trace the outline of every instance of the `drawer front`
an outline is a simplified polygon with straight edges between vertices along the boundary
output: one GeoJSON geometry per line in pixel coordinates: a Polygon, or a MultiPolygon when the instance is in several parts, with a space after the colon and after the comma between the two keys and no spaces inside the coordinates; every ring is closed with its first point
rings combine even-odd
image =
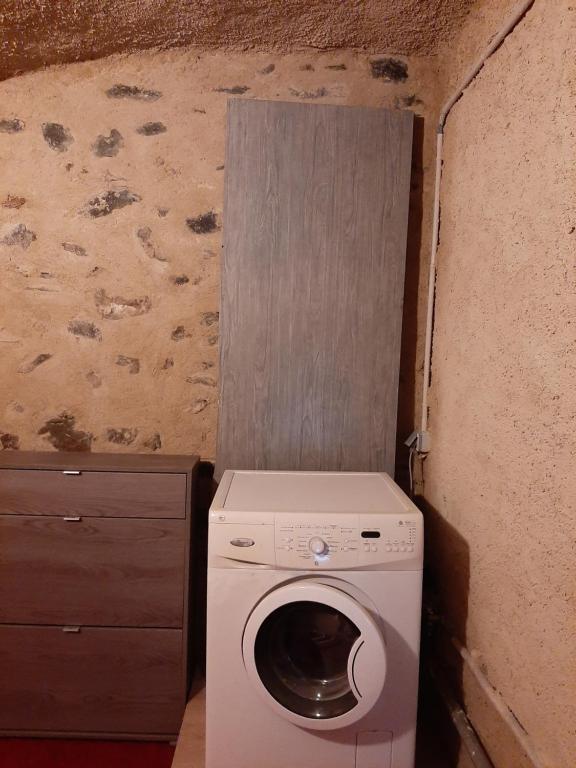
{"type": "Polygon", "coordinates": [[[111,517],[184,518],[186,514],[186,474],[157,473],[80,471],[76,474],[55,470],[24,470],[0,469],[0,514],[15,514],[65,516],[73,515],[111,517]]]}
{"type": "Polygon", "coordinates": [[[77,633],[70,633],[54,627],[0,627],[0,730],[43,731],[142,734],[176,734],[180,726],[185,703],[182,657],[182,632],[178,630],[142,629],[83,629],[77,633]]]}
{"type": "Polygon", "coordinates": [[[32,516],[2,516],[0,520],[0,623],[31,624],[82,624],[107,626],[182,627],[185,589],[186,539],[186,520],[144,520],[84,518],[76,522],[55,518],[32,516]]]}

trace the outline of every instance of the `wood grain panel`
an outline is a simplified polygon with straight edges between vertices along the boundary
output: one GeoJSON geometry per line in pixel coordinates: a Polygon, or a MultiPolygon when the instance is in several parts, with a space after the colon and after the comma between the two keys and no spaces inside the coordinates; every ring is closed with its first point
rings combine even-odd
{"type": "Polygon", "coordinates": [[[217,463],[218,478],[226,468],[243,469],[381,470],[393,473],[404,271],[411,155],[412,115],[405,111],[243,100],[229,101],[226,172],[224,249],[221,314],[221,383],[217,463]]]}
{"type": "Polygon", "coordinates": [[[61,628],[0,626],[0,730],[105,732],[175,734],[179,730],[185,703],[182,662],[182,632],[178,630],[150,629],[115,629],[83,628],[77,633],[64,632],[61,628]]]}
{"type": "Polygon", "coordinates": [[[182,520],[140,520],[84,518],[78,522],[67,522],[58,518],[15,515],[0,517],[0,622],[20,624],[82,624],[108,626],[174,627],[182,628],[184,619],[186,522],[182,520]]]}
{"type": "Polygon", "coordinates": [[[29,469],[25,470],[0,468],[0,514],[15,514],[65,516],[184,518],[186,513],[186,474],[175,474],[146,472],[101,472],[78,470],[79,474],[64,474],[65,471],[29,469]]]}

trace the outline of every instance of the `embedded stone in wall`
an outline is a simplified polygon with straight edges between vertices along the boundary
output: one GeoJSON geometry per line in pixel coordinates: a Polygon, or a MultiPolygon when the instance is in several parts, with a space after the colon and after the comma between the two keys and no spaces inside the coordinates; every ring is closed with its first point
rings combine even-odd
{"type": "Polygon", "coordinates": [[[290,87],[289,90],[292,95],[298,98],[305,99],[315,99],[325,97],[330,95],[330,94],[327,88],[322,86],[312,91],[308,90],[300,90],[290,87]]]}
{"type": "Polygon", "coordinates": [[[347,68],[346,64],[342,63],[338,64],[328,65],[324,69],[335,71],[343,71],[347,70],[347,68]]]}
{"type": "Polygon", "coordinates": [[[53,293],[58,292],[61,290],[59,287],[54,288],[50,288],[45,286],[26,286],[24,290],[31,291],[35,291],[48,293],[49,292],[53,293]]]}
{"type": "Polygon", "coordinates": [[[38,430],[38,435],[46,435],[48,441],[56,450],[66,452],[71,451],[90,452],[93,438],[92,434],[83,430],[75,429],[76,419],[73,415],[63,412],[60,415],[49,420],[38,430]]]}
{"type": "Polygon", "coordinates": [[[191,334],[184,329],[186,328],[182,325],[179,325],[172,331],[171,336],[172,340],[179,341],[191,336],[191,334]]]}
{"type": "Polygon", "coordinates": [[[106,216],[110,214],[115,210],[118,210],[141,200],[141,196],[125,188],[118,190],[110,190],[99,195],[89,200],[85,207],[80,211],[85,215],[95,218],[106,216]]]}
{"type": "Polygon", "coordinates": [[[180,176],[182,172],[182,166],[177,167],[170,164],[162,157],[156,157],[154,161],[154,165],[161,169],[168,177],[173,177],[180,176]]]}
{"type": "Polygon", "coordinates": [[[116,359],[116,365],[123,367],[127,367],[130,374],[138,374],[140,370],[140,362],[138,358],[131,357],[123,355],[118,355],[116,359]]]}
{"type": "Polygon", "coordinates": [[[410,94],[395,98],[394,103],[396,108],[411,107],[417,105],[423,104],[423,101],[415,94],[410,94]]]}
{"type": "Polygon", "coordinates": [[[164,262],[168,259],[162,255],[152,241],[152,231],[150,227],[146,226],[147,227],[142,227],[137,230],[136,234],[141,244],[143,249],[148,257],[164,262]]]}
{"type": "Polygon", "coordinates": [[[161,437],[159,433],[154,433],[150,438],[146,439],[143,443],[143,445],[153,451],[159,450],[162,446],[161,437]]]}
{"type": "Polygon", "coordinates": [[[161,134],[166,132],[167,128],[165,124],[161,122],[148,122],[137,128],[137,133],[146,136],[152,136],[161,134]]]}
{"type": "Polygon", "coordinates": [[[400,82],[405,81],[408,77],[408,67],[406,63],[397,59],[389,57],[375,59],[370,62],[371,73],[374,78],[380,78],[392,82],[400,82]]]}
{"type": "Polygon", "coordinates": [[[226,87],[223,86],[212,89],[216,92],[219,92],[234,95],[241,95],[247,92],[250,88],[244,85],[234,85],[236,86],[226,87]]]}
{"type": "Polygon", "coordinates": [[[158,216],[162,218],[165,218],[169,212],[168,208],[159,207],[157,210],[158,216]]]}
{"type": "Polygon", "coordinates": [[[219,311],[212,311],[210,312],[206,312],[202,313],[201,318],[201,325],[209,327],[219,322],[219,311]]]}
{"type": "Polygon", "coordinates": [[[134,428],[108,428],[106,434],[108,442],[118,444],[129,445],[134,442],[138,434],[138,429],[134,428]]]}
{"type": "Polygon", "coordinates": [[[314,71],[314,66],[308,63],[306,64],[304,64],[299,67],[300,71],[314,71]]]}
{"type": "Polygon", "coordinates": [[[173,367],[174,365],[174,359],[172,358],[166,358],[162,366],[162,370],[167,370],[173,367]]]}
{"type": "Polygon", "coordinates": [[[42,131],[44,139],[50,148],[60,153],[68,150],[74,139],[71,133],[63,124],[49,122],[42,124],[42,131]]]}
{"type": "Polygon", "coordinates": [[[210,376],[201,376],[197,375],[195,376],[186,377],[186,382],[196,385],[199,385],[211,387],[215,387],[217,384],[216,380],[210,376]]]}
{"type": "Polygon", "coordinates": [[[10,433],[0,433],[0,450],[18,450],[20,446],[19,445],[19,439],[17,435],[10,433]]]}
{"type": "Polygon", "coordinates": [[[109,136],[99,135],[92,146],[93,153],[98,157],[111,157],[116,156],[124,144],[122,134],[116,129],[111,129],[109,136]]]}
{"type": "Polygon", "coordinates": [[[149,296],[145,296],[132,299],[128,299],[118,296],[108,296],[104,289],[100,289],[96,291],[95,298],[96,307],[101,316],[105,319],[114,320],[137,316],[149,312],[152,306],[151,300],[149,296]]]}
{"type": "Polygon", "coordinates": [[[18,246],[26,251],[37,238],[36,234],[22,223],[19,224],[10,231],[0,240],[0,244],[7,246],[18,246]]]}
{"type": "Polygon", "coordinates": [[[12,119],[0,119],[0,133],[7,133],[11,134],[18,133],[24,130],[25,124],[22,120],[16,118],[12,119]]]}
{"type": "Polygon", "coordinates": [[[218,343],[219,337],[217,334],[208,337],[207,341],[210,346],[214,346],[218,343]]]}
{"type": "Polygon", "coordinates": [[[19,438],[17,435],[10,433],[0,433],[0,448],[3,450],[18,450],[20,446],[19,442],[19,438]]]}
{"type": "Polygon", "coordinates": [[[259,71],[260,74],[265,75],[272,73],[275,69],[275,64],[271,63],[270,64],[266,66],[260,70],[259,71]]]}
{"type": "Polygon", "coordinates": [[[209,404],[209,401],[205,399],[198,399],[193,402],[191,409],[193,414],[197,414],[201,412],[206,409],[209,404]]]}
{"type": "Polygon", "coordinates": [[[90,383],[93,388],[99,388],[102,384],[102,380],[100,376],[96,372],[92,370],[86,374],[86,380],[90,383]]]}
{"type": "Polygon", "coordinates": [[[170,278],[171,282],[175,283],[174,284],[179,286],[184,285],[190,282],[190,278],[186,275],[180,275],[178,276],[174,276],[170,278]]]}
{"type": "Polygon", "coordinates": [[[39,366],[47,361],[52,358],[52,354],[46,353],[41,353],[32,360],[28,362],[23,364],[18,368],[18,372],[25,374],[29,373],[36,369],[39,366]]]}
{"type": "Polygon", "coordinates": [[[102,335],[101,330],[93,323],[88,321],[74,320],[68,323],[68,331],[73,335],[95,340],[102,341],[102,335]]]}
{"type": "Polygon", "coordinates": [[[88,255],[86,249],[79,245],[73,243],[67,242],[62,242],[61,244],[62,248],[66,251],[74,254],[78,256],[85,257],[88,255]]]}
{"type": "Polygon", "coordinates": [[[137,86],[134,86],[122,84],[116,84],[107,90],[106,94],[109,98],[120,99],[131,99],[139,101],[145,101],[149,102],[158,100],[162,97],[162,93],[159,91],[148,89],[143,89],[137,86]]]}
{"type": "Polygon", "coordinates": [[[3,208],[14,209],[20,209],[26,202],[26,198],[12,195],[8,194],[1,202],[0,204],[3,208]]]}
{"type": "Polygon", "coordinates": [[[210,211],[195,217],[186,218],[186,223],[190,230],[196,234],[207,234],[215,231],[219,229],[216,213],[214,211],[210,211]]]}

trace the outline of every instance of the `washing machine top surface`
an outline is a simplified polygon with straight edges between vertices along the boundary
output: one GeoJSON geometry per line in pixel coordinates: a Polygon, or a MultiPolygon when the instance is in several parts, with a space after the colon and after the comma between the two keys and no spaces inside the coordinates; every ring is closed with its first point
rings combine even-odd
{"type": "Polygon", "coordinates": [[[225,471],[210,510],[209,567],[242,567],[246,564],[301,570],[342,570],[360,568],[410,570],[421,568],[423,555],[423,515],[388,475],[378,473],[225,471]]]}
{"type": "Polygon", "coordinates": [[[291,472],[253,471],[227,471],[221,482],[227,486],[227,491],[221,502],[221,510],[233,512],[264,512],[359,513],[404,514],[413,507],[388,475],[381,473],[291,472]]]}

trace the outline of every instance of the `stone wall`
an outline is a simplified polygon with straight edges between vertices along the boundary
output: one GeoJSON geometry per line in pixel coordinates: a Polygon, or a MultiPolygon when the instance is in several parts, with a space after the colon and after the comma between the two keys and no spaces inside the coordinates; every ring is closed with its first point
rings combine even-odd
{"type": "MultiPolygon", "coordinates": [[[[353,53],[268,55],[178,49],[166,53],[151,52],[53,68],[1,82],[0,149],[0,257],[3,271],[0,305],[0,445],[8,449],[198,452],[206,459],[214,459],[218,369],[219,254],[221,246],[226,101],[231,97],[278,99],[410,109],[423,116],[432,108],[435,96],[434,69],[427,60],[366,56],[353,53]]],[[[417,123],[413,192],[415,211],[411,222],[404,358],[403,432],[412,428],[420,238],[423,201],[423,120],[417,123]]]]}

